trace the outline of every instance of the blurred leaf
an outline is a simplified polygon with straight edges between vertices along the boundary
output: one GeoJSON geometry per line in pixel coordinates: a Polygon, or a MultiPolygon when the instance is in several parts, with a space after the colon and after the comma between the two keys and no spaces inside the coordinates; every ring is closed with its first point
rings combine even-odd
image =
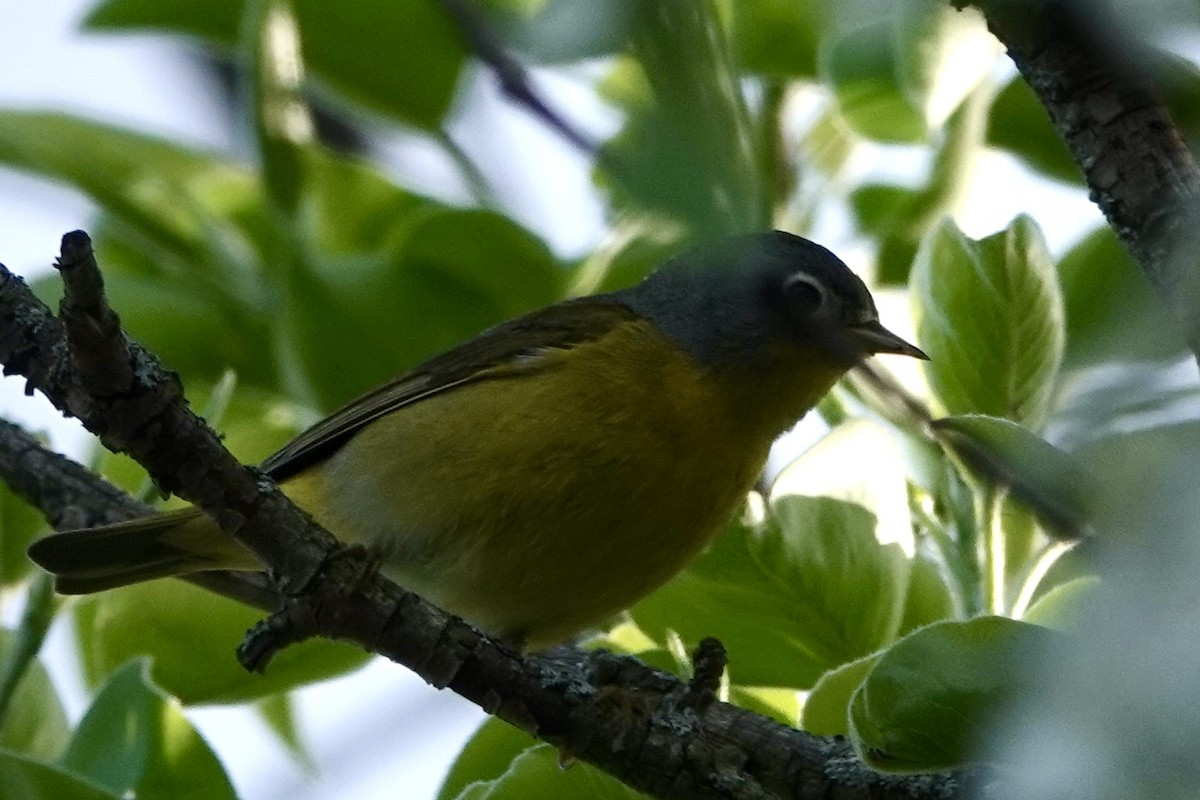
{"type": "Polygon", "coordinates": [[[584,762],[577,762],[565,770],[560,764],[558,751],[550,745],[540,744],[518,755],[503,774],[494,779],[470,784],[457,796],[458,800],[509,800],[513,798],[570,798],[574,800],[649,800],[648,796],[629,788],[615,778],[584,762]]]}
{"type": "Polygon", "coordinates": [[[262,698],[256,705],[256,709],[265,723],[285,746],[294,758],[310,772],[315,770],[315,763],[310,749],[302,734],[296,715],[296,710],[293,693],[279,692],[262,698]]]}
{"type": "Polygon", "coordinates": [[[860,138],[848,127],[832,104],[827,104],[818,117],[805,132],[800,144],[805,160],[810,163],[826,177],[832,180],[840,178],[859,148],[860,138]]]}
{"type": "MultiPolygon", "coordinates": [[[[57,693],[41,663],[34,661],[29,663],[7,707],[0,726],[0,752],[11,750],[38,759],[50,760],[58,757],[70,738],[70,727],[57,693]]],[[[0,663],[4,660],[13,644],[14,633],[0,628],[0,663]]],[[[0,789],[0,797],[23,797],[18,794],[10,794],[0,789]]],[[[0,787],[4,787],[4,779],[0,773],[0,787]]]]}
{"type": "Polygon", "coordinates": [[[841,665],[823,675],[810,692],[803,706],[800,723],[801,729],[820,736],[844,736],[849,734],[848,706],[853,695],[880,657],[881,653],[875,653],[841,665]]]}
{"type": "Polygon", "coordinates": [[[442,209],[440,204],[413,194],[390,181],[370,164],[317,148],[308,153],[307,166],[311,178],[306,185],[306,205],[305,232],[312,237],[312,259],[320,264],[323,255],[356,255],[366,258],[371,254],[389,251],[413,219],[424,212],[442,209]]]}
{"type": "Polygon", "coordinates": [[[30,572],[32,564],[25,553],[28,546],[38,534],[47,529],[47,524],[39,511],[11,492],[6,485],[0,483],[0,586],[9,587],[16,585],[30,572]]]}
{"type": "Polygon", "coordinates": [[[645,217],[625,217],[613,223],[609,234],[596,250],[581,263],[571,277],[568,292],[571,296],[593,294],[632,286],[647,275],[651,270],[680,251],[686,231],[680,226],[645,217]]]}
{"type": "Polygon", "coordinates": [[[278,329],[281,358],[313,396],[318,407],[329,410],[372,387],[397,376],[420,361],[461,342],[492,325],[561,298],[567,275],[542,242],[504,217],[489,211],[429,210],[413,217],[391,254],[337,257],[329,254],[311,273],[297,272],[287,285],[288,302],[278,329]]]}
{"type": "Polygon", "coordinates": [[[898,634],[903,635],[917,628],[939,621],[951,618],[955,615],[954,603],[950,591],[938,565],[925,556],[919,554],[911,560],[911,572],[904,607],[904,614],[898,634]]]}
{"type": "Polygon", "coordinates": [[[303,66],[297,21],[287,0],[259,0],[251,3],[243,28],[241,49],[248,64],[250,96],[246,113],[252,120],[263,183],[275,207],[289,218],[296,213],[305,181],[305,167],[302,148],[312,142],[314,131],[313,122],[302,94],[303,66]]]}
{"type": "Polygon", "coordinates": [[[924,116],[902,89],[898,81],[894,21],[886,16],[825,38],[820,53],[819,67],[823,81],[833,88],[842,117],[855,132],[867,138],[886,142],[909,143],[923,142],[929,133],[924,116]]]}
{"type": "Polygon", "coordinates": [[[1015,696],[1027,686],[1027,677],[1015,665],[1052,641],[1054,634],[1036,626],[1001,617],[982,617],[970,620],[935,623],[906,636],[884,653],[855,693],[850,705],[850,735],[861,757],[873,768],[889,772],[922,772],[956,768],[964,765],[993,717],[1010,704],[1015,696]]]}
{"type": "Polygon", "coordinates": [[[75,627],[86,679],[93,686],[132,658],[148,655],[154,660],[151,669],[154,682],[185,704],[244,702],[347,673],[361,667],[370,656],[352,646],[313,639],[281,652],[266,674],[249,674],[237,661],[233,653],[244,632],[262,617],[258,611],[177,580],[159,580],[86,596],[74,608],[75,627]]]}
{"type": "Polygon", "coordinates": [[[1076,184],[1083,184],[1083,176],[1062,139],[1055,130],[1045,109],[1024,79],[1017,75],[997,96],[989,116],[988,139],[989,144],[1009,151],[1041,175],[1076,184]]]}
{"type": "Polygon", "coordinates": [[[789,727],[796,727],[800,716],[800,693],[795,689],[788,687],[758,687],[735,684],[729,687],[729,702],[742,708],[752,711],[789,727]]]}
{"type": "Polygon", "coordinates": [[[853,418],[834,428],[800,456],[779,472],[770,488],[770,500],[773,505],[788,496],[829,497],[857,504],[870,513],[875,521],[875,539],[884,544],[898,543],[907,555],[915,551],[905,476],[905,464],[894,436],[873,421],[865,418],[853,418]],[[863,453],[871,453],[871,459],[863,459],[863,453]]]}
{"type": "MultiPolygon", "coordinates": [[[[1035,553],[1044,541],[1038,522],[1038,518],[1027,504],[1009,494],[1002,498],[1000,512],[1000,529],[1004,536],[1006,574],[1009,581],[1018,580],[1027,569],[1035,553]]],[[[1082,467],[1076,462],[1077,471],[1082,467]]]]}
{"type": "Polygon", "coordinates": [[[608,56],[626,49],[636,11],[637,0],[533,0],[529,2],[506,0],[491,0],[486,4],[494,8],[492,20],[505,43],[533,61],[545,64],[562,64],[608,56]]]}
{"type": "Polygon", "coordinates": [[[1073,579],[1053,587],[1030,606],[1023,617],[1026,622],[1061,631],[1069,631],[1077,629],[1081,618],[1089,603],[1091,603],[1102,585],[1101,578],[1094,576],[1086,576],[1073,579]]]}
{"type": "Polygon", "coordinates": [[[984,134],[988,112],[994,92],[990,83],[985,83],[968,95],[948,121],[936,151],[924,186],[911,190],[889,185],[869,185],[853,193],[850,199],[862,226],[881,240],[877,261],[877,282],[906,287],[919,241],[946,216],[954,213],[966,188],[972,180],[975,160],[984,147],[984,134]]]}
{"type": "Polygon", "coordinates": [[[461,35],[439,4],[422,0],[360,0],[355,3],[332,4],[321,0],[297,0],[295,10],[300,26],[304,58],[315,74],[333,89],[368,108],[424,128],[437,129],[449,109],[465,57],[461,35]]]}
{"type": "Polygon", "coordinates": [[[188,184],[203,174],[226,168],[218,159],[162,139],[68,115],[0,110],[0,163],[73,186],[93,199],[97,204],[135,228],[156,245],[177,256],[191,258],[197,254],[199,231],[189,201],[188,184]]]}
{"type": "Polygon", "coordinates": [[[826,16],[820,3],[807,0],[735,0],[730,6],[731,18],[729,35],[736,63],[743,71],[776,77],[813,76],[816,70],[818,40],[825,26],[826,16]]]}
{"type": "Polygon", "coordinates": [[[925,364],[926,373],[942,407],[954,414],[978,413],[1007,418],[1036,430],[1046,420],[1064,345],[1063,309],[1056,272],[1037,225],[1022,215],[1001,232],[977,241],[969,240],[948,220],[932,231],[921,244],[913,270],[913,302],[919,341],[931,360],[925,364]]]}
{"type": "Polygon", "coordinates": [[[650,87],[653,102],[634,92],[620,98],[627,113],[624,129],[603,145],[606,184],[614,193],[614,205],[623,210],[651,212],[683,224],[694,237],[707,238],[765,228],[770,224],[768,204],[764,196],[757,137],[725,43],[724,31],[712,0],[692,3],[639,3],[632,46],[643,78],[635,81],[624,75],[623,89],[650,87]]]}
{"type": "Polygon", "coordinates": [[[1027,504],[1047,524],[1069,536],[1077,536],[1087,525],[1095,503],[1096,485],[1077,460],[1021,426],[1004,419],[980,415],[961,415],[934,420],[932,425],[940,440],[955,451],[963,461],[989,478],[998,477],[1007,483],[1013,495],[1027,504]]]}
{"type": "Polygon", "coordinates": [[[43,763],[0,748],[0,797],[16,800],[121,800],[122,795],[102,789],[84,777],[65,770],[58,765],[43,763]]]}
{"type": "Polygon", "coordinates": [[[139,659],[129,663],[113,674],[100,691],[80,723],[62,760],[64,766],[89,778],[118,794],[133,792],[142,797],[200,798],[211,800],[235,797],[235,792],[217,757],[175,704],[148,680],[146,660],[139,659]]]}
{"type": "MultiPolygon", "coordinates": [[[[329,4],[320,0],[295,0],[294,9],[300,26],[303,58],[320,80],[338,93],[370,109],[430,130],[438,127],[449,108],[465,55],[460,35],[440,6],[425,0],[360,0],[354,3],[329,4]]],[[[245,9],[245,0],[226,0],[204,4],[202,13],[187,0],[107,0],[96,7],[83,23],[90,30],[156,30],[198,36],[228,47],[236,44],[245,9]]]]}
{"type": "Polygon", "coordinates": [[[105,0],[93,7],[82,23],[84,29],[99,30],[147,29],[194,35],[215,41],[231,44],[237,40],[246,0],[213,0],[200,4],[180,1],[172,2],[161,0],[105,0]]]}
{"type": "MultiPolygon", "coordinates": [[[[179,372],[186,382],[214,381],[228,367],[261,386],[274,373],[268,359],[266,330],[235,311],[197,292],[190,292],[176,279],[132,274],[124,271],[107,269],[111,262],[103,260],[106,293],[112,306],[120,315],[123,329],[136,341],[148,348],[170,369],[179,372]]],[[[61,281],[56,273],[34,280],[34,292],[45,299],[61,296],[61,281]]]]}
{"type": "Polygon", "coordinates": [[[987,31],[982,18],[974,9],[959,11],[932,0],[906,0],[888,5],[877,14],[854,15],[852,23],[837,33],[824,37],[820,62],[822,78],[832,87],[844,119],[858,134],[883,142],[917,143],[926,141],[932,131],[941,126],[989,73],[999,52],[994,39],[987,31]]]}
{"type": "Polygon", "coordinates": [[[1001,52],[1000,43],[989,33],[984,17],[978,9],[970,7],[952,7],[938,0],[902,0],[896,4],[896,45],[898,56],[897,72],[902,89],[914,107],[920,110],[929,128],[940,127],[992,71],[1001,52]]]}
{"type": "Polygon", "coordinates": [[[910,188],[888,184],[864,184],[855,189],[849,196],[851,207],[863,232],[874,236],[891,232],[911,233],[909,226],[913,223],[907,209],[913,204],[917,192],[910,188]]]}
{"type": "Polygon", "coordinates": [[[452,800],[459,797],[474,783],[498,780],[508,770],[515,758],[538,743],[532,736],[497,718],[489,718],[482,723],[457,756],[439,790],[436,800],[452,800]]]}
{"type": "Polygon", "coordinates": [[[1066,361],[1073,366],[1116,359],[1159,360],[1181,357],[1187,350],[1178,326],[1163,304],[1155,295],[1143,274],[1108,225],[1094,231],[1064,255],[1058,266],[1066,319],[1066,361]]]}
{"type": "Polygon", "coordinates": [[[1157,49],[1152,52],[1154,60],[1152,66],[1155,76],[1155,87],[1160,93],[1170,112],[1170,117],[1189,140],[1194,140],[1200,133],[1200,111],[1197,107],[1196,99],[1200,92],[1200,68],[1191,59],[1171,52],[1165,49],[1157,49]]]}
{"type": "Polygon", "coordinates": [[[707,635],[719,638],[736,656],[730,667],[731,680],[741,685],[811,687],[824,671],[879,649],[894,639],[900,623],[908,581],[909,562],[897,545],[882,546],[875,538],[873,516],[859,505],[828,498],[791,496],[779,499],[767,523],[757,529],[732,524],[688,569],[630,610],[639,627],[662,642],[668,630],[676,631],[690,647],[707,635]]]}

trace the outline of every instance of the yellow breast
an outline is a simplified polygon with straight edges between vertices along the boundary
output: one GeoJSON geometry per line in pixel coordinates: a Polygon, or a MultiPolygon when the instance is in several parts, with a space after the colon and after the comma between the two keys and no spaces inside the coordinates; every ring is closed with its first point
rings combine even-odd
{"type": "Polygon", "coordinates": [[[722,389],[681,351],[654,334],[644,322],[618,327],[604,338],[566,351],[552,350],[527,362],[415,403],[371,424],[328,459],[285,482],[284,490],[341,539],[376,547],[384,557],[384,571],[408,588],[490,632],[535,646],[559,641],[622,610],[669,578],[697,553],[733,513],[759,473],[776,430],[750,431],[722,389]]]}

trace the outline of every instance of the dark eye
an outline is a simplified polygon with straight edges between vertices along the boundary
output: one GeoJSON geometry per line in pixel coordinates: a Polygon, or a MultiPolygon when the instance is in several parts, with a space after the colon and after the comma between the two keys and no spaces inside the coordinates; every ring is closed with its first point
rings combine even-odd
{"type": "Polygon", "coordinates": [[[810,315],[816,314],[822,310],[826,303],[826,290],[819,282],[805,274],[797,273],[788,277],[783,284],[783,291],[789,302],[789,305],[801,314],[810,315]]]}

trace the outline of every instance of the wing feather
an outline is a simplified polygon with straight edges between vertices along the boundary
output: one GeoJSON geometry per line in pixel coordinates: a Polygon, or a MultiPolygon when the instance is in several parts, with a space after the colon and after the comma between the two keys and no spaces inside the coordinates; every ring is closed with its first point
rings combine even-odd
{"type": "Polygon", "coordinates": [[[356,399],[308,429],[260,465],[275,480],[283,480],[330,456],[369,423],[398,409],[476,381],[511,373],[501,368],[511,366],[524,370],[532,369],[543,352],[554,349],[567,349],[600,338],[618,326],[639,319],[631,309],[613,299],[602,297],[587,297],[554,305],[493,327],[452,349],[433,358],[394,380],[356,399]]]}

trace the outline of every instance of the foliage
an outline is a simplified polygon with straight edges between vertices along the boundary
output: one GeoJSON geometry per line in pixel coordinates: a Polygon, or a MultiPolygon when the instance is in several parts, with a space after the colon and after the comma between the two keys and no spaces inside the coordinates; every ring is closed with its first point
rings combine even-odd
{"type": "MultiPolygon", "coordinates": [[[[595,91],[622,113],[622,128],[600,146],[595,189],[609,210],[613,235],[595,252],[569,263],[495,206],[460,208],[416,192],[369,158],[335,154],[313,136],[304,105],[316,96],[353,120],[420,129],[469,175],[477,171],[445,136],[467,53],[439,5],[416,0],[330,4],[310,0],[207,3],[104,0],[86,17],[85,29],[180,34],[239,60],[252,87],[243,113],[257,148],[250,162],[63,113],[0,110],[0,164],[73,186],[97,204],[92,229],[112,300],[130,334],[179,372],[196,403],[231,369],[238,387],[217,423],[235,455],[253,462],[331,408],[481,328],[585,289],[628,284],[685,241],[773,225],[808,235],[836,215],[871,254],[864,273],[910,297],[918,338],[933,360],[904,383],[945,418],[928,427],[855,383],[841,386],[821,409],[831,430],[776,481],[761,512],[737,521],[693,564],[595,640],[658,663],[713,634],[730,646],[728,699],[816,733],[849,735],[872,766],[905,771],[947,768],[969,761],[986,725],[1030,680],[1019,667],[1031,647],[1060,648],[1102,580],[1095,564],[1055,562],[1093,523],[1097,485],[1074,452],[1047,442],[1057,427],[1088,424],[1078,386],[1097,365],[1176,358],[1184,348],[1109,231],[1100,228],[1056,260],[1030,216],[976,241],[953,222],[976,155],[991,145],[1059,180],[1077,180],[1064,150],[1024,83],[995,84],[998,49],[976,14],[921,0],[894,3],[880,16],[861,0],[834,13],[809,0],[657,4],[642,0],[491,0],[488,21],[521,59],[562,71],[589,59],[595,91]],[[921,151],[930,167],[915,187],[874,175],[850,180],[848,165],[862,152],[897,142],[921,151]],[[297,36],[311,78],[299,81],[288,58],[286,37],[297,36]]],[[[326,642],[287,651],[265,678],[240,674],[229,651],[254,614],[181,584],[163,583],[107,593],[66,607],[77,631],[84,673],[98,692],[82,722],[69,732],[53,687],[36,665],[0,717],[0,796],[81,798],[161,795],[194,780],[210,798],[234,795],[221,766],[175,703],[285,702],[291,688],[354,669],[363,657],[326,642]]],[[[491,720],[466,745],[442,789],[441,798],[634,797],[633,791],[581,764],[562,772],[550,748],[491,720]]],[[[39,529],[36,516],[0,488],[0,580],[8,588],[27,586],[30,570],[20,554],[39,529]]],[[[1153,387],[1132,387],[1087,440],[1093,451],[1158,396],[1153,387]]],[[[145,477],[124,458],[97,458],[106,475],[133,491],[145,477]]],[[[1173,91],[1183,97],[1195,74],[1175,64],[1173,91]]],[[[53,279],[34,286],[48,300],[59,293],[53,279]]],[[[1177,408],[1196,399],[1190,388],[1171,400],[1177,408]]]]}

